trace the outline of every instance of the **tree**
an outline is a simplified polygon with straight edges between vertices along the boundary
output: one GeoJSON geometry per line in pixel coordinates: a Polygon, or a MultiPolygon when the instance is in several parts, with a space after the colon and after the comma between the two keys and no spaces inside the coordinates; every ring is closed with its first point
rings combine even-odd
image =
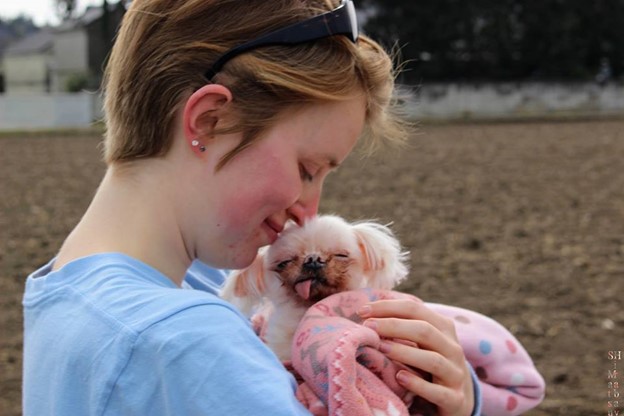
{"type": "Polygon", "coordinates": [[[55,0],[56,5],[57,14],[62,21],[70,19],[73,15],[77,5],[77,0],[55,0]]]}
{"type": "Polygon", "coordinates": [[[544,0],[527,2],[523,0],[472,0],[467,2],[458,0],[363,0],[374,12],[364,28],[366,32],[390,45],[398,45],[407,64],[404,78],[409,82],[433,81],[526,80],[590,80],[607,64],[611,74],[616,77],[624,75],[624,27],[624,0],[544,0]]]}

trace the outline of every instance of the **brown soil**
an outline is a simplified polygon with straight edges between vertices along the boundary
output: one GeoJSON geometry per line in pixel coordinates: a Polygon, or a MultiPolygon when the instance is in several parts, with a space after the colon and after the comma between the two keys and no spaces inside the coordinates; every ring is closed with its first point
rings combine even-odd
{"type": "MultiPolygon", "coordinates": [[[[337,213],[351,219],[373,218],[394,223],[393,228],[411,254],[412,278],[401,287],[425,299],[474,309],[501,322],[524,344],[547,382],[547,399],[530,415],[606,415],[608,372],[620,363],[608,358],[608,350],[624,350],[624,173],[624,121],[599,122],[494,124],[423,126],[408,148],[383,156],[363,160],[354,155],[328,182],[321,211],[337,213]]],[[[99,140],[94,137],[0,137],[0,415],[20,415],[22,325],[21,300],[25,276],[52,257],[89,202],[105,169],[99,159],[99,140]]]]}

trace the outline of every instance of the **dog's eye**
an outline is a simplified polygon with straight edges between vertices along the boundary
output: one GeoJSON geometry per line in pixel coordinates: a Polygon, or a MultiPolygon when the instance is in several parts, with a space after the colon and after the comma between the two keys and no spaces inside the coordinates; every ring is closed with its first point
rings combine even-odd
{"type": "Polygon", "coordinates": [[[280,271],[284,269],[292,260],[286,260],[277,264],[275,268],[277,270],[275,271],[280,271]]]}
{"type": "Polygon", "coordinates": [[[343,259],[347,259],[350,257],[346,254],[338,253],[340,254],[335,254],[334,257],[337,257],[343,259]]]}

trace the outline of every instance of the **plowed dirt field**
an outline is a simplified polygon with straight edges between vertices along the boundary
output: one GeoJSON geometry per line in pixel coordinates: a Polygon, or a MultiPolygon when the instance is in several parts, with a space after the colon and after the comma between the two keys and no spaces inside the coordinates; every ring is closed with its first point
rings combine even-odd
{"type": "MultiPolygon", "coordinates": [[[[353,155],[326,183],[321,211],[340,214],[350,219],[375,219],[390,223],[411,255],[411,279],[400,287],[428,301],[451,304],[476,310],[501,322],[524,344],[547,382],[547,396],[542,405],[528,414],[582,416],[607,414],[608,386],[610,370],[619,369],[620,394],[624,394],[624,361],[609,360],[608,352],[624,349],[624,121],[591,122],[441,125],[423,126],[406,149],[366,159],[353,155]]],[[[98,136],[38,137],[0,137],[0,415],[15,416],[20,414],[22,323],[21,299],[25,276],[51,258],[87,206],[103,174],[98,136]]]]}

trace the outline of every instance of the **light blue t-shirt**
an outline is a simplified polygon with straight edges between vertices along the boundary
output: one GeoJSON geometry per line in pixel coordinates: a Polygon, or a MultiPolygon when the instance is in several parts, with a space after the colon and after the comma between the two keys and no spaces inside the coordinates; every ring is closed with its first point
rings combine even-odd
{"type": "Polygon", "coordinates": [[[224,284],[229,271],[213,268],[195,259],[187,271],[182,287],[190,289],[202,290],[218,296],[220,290],[224,284]]]}
{"type": "Polygon", "coordinates": [[[227,303],[205,291],[180,289],[158,271],[128,256],[112,253],[92,255],[72,262],[57,271],[51,272],[52,261],[28,277],[24,299],[24,355],[23,410],[25,416],[66,415],[238,415],[310,415],[294,396],[296,383],[272,352],[254,334],[247,320],[227,303]]]}

